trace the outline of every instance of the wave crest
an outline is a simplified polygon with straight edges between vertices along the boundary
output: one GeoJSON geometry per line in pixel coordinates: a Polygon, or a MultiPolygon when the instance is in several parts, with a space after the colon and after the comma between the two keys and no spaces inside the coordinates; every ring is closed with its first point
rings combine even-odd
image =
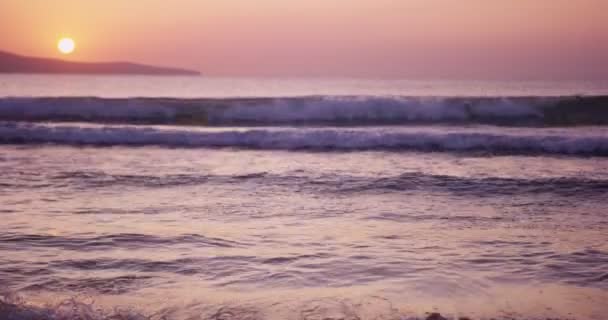
{"type": "Polygon", "coordinates": [[[480,152],[492,154],[543,154],[608,156],[608,136],[602,131],[595,134],[574,134],[562,130],[554,132],[544,131],[531,133],[500,130],[494,131],[469,129],[457,130],[436,130],[432,128],[421,128],[414,130],[394,130],[383,128],[370,128],[363,130],[326,128],[276,129],[260,129],[240,130],[236,129],[216,130],[190,130],[182,128],[163,128],[128,126],[59,126],[44,124],[0,123],[0,144],[33,144],[48,143],[69,145],[116,146],[147,146],[152,145],[168,147],[216,148],[226,147],[268,150],[350,151],[370,150],[387,151],[417,151],[480,152]]]}
{"type": "Polygon", "coordinates": [[[487,97],[453,98],[437,97],[311,96],[309,97],[197,99],[147,98],[50,97],[46,98],[0,98],[0,120],[17,121],[64,121],[163,124],[179,124],[203,126],[249,125],[399,125],[427,123],[464,123],[495,124],[510,126],[608,125],[608,97],[487,97]]]}

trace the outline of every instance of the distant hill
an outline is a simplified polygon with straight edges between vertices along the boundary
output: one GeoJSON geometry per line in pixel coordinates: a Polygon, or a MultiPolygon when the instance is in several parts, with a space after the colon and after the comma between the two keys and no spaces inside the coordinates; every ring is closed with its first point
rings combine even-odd
{"type": "Polygon", "coordinates": [[[157,75],[200,75],[198,71],[177,68],[152,66],[127,62],[74,62],[57,59],[32,57],[23,56],[3,51],[0,51],[0,73],[36,73],[59,74],[112,74],[157,75]]]}

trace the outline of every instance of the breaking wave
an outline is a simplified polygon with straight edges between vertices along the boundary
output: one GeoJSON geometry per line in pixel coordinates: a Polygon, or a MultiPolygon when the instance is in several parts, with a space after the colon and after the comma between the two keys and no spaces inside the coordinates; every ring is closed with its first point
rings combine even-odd
{"type": "Polygon", "coordinates": [[[562,97],[409,97],[389,96],[385,97],[371,96],[309,96],[307,97],[198,99],[62,97],[32,98],[16,97],[0,99],[0,120],[11,121],[69,121],[111,123],[173,124],[203,126],[245,125],[253,126],[270,125],[339,125],[345,126],[394,125],[441,123],[462,123],[495,124],[506,126],[547,126],[608,125],[608,96],[562,97]]]}
{"type": "Polygon", "coordinates": [[[351,151],[369,150],[388,151],[412,151],[479,152],[493,154],[545,154],[570,155],[608,156],[608,136],[604,130],[585,130],[585,132],[571,132],[566,129],[558,130],[485,130],[478,128],[443,129],[419,127],[406,130],[398,130],[391,128],[373,128],[359,129],[337,128],[272,128],[203,130],[173,127],[129,126],[92,126],[13,123],[0,123],[0,144],[45,144],[107,146],[153,146],[199,148],[241,148],[265,150],[351,151]]]}

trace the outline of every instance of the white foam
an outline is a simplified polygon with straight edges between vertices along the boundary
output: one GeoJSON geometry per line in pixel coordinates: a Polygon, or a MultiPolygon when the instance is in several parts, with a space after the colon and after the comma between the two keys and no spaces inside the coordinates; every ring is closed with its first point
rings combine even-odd
{"type": "Polygon", "coordinates": [[[184,128],[167,128],[132,126],[89,126],[5,123],[0,125],[0,143],[49,143],[75,145],[114,145],[137,146],[157,145],[171,147],[228,147],[285,150],[307,149],[312,150],[408,150],[431,151],[482,151],[492,153],[531,153],[601,155],[608,156],[608,135],[603,131],[580,134],[581,130],[575,131],[559,130],[555,131],[532,129],[522,132],[516,130],[490,129],[481,130],[473,129],[414,128],[409,130],[400,130],[387,128],[347,129],[334,128],[262,129],[238,130],[234,129],[216,130],[196,130],[184,128]]]}

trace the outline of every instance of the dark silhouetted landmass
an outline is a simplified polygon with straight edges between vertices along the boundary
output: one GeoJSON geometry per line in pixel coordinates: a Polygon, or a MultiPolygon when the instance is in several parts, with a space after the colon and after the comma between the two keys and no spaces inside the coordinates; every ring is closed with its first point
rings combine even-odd
{"type": "Polygon", "coordinates": [[[50,74],[123,74],[146,75],[200,75],[198,71],[177,68],[152,66],[127,62],[74,62],[57,59],[46,58],[28,57],[2,51],[0,51],[0,73],[27,73],[50,74]]]}

